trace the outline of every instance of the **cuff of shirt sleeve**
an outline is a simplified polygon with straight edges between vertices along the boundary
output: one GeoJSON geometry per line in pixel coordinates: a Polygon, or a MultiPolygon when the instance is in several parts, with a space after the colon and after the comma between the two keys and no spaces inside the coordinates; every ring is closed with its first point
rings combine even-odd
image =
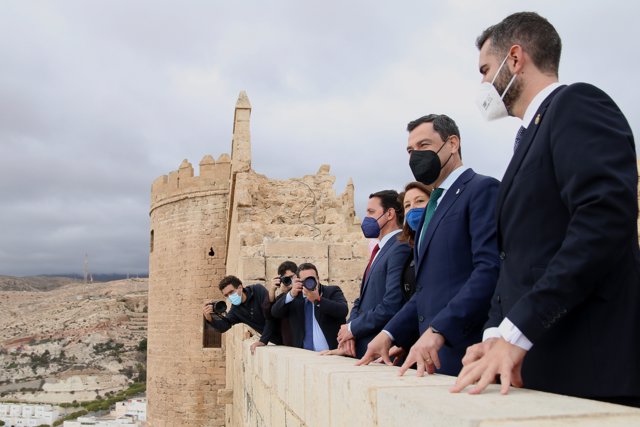
{"type": "Polygon", "coordinates": [[[484,342],[485,341],[492,338],[499,338],[503,337],[501,335],[498,327],[492,327],[484,330],[483,335],[482,341],[484,342]]]}
{"type": "Polygon", "coordinates": [[[506,341],[523,349],[526,351],[530,350],[532,348],[533,344],[508,318],[504,318],[498,327],[500,334],[506,341]]]}
{"type": "Polygon", "coordinates": [[[384,332],[392,341],[393,343],[395,340],[393,336],[390,332],[386,330],[382,330],[382,332],[384,332]]]}
{"type": "Polygon", "coordinates": [[[351,333],[353,335],[351,331],[351,322],[349,322],[348,324],[347,322],[347,326],[349,333],[351,333]]]}
{"type": "Polygon", "coordinates": [[[285,297],[285,304],[291,303],[290,302],[294,299],[291,294],[292,293],[288,292],[285,297]]]}

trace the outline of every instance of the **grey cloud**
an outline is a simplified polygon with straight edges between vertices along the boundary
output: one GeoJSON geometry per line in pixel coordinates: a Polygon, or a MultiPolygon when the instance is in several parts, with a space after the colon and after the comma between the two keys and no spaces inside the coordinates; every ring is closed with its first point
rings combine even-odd
{"type": "MultiPolygon", "coordinates": [[[[67,1],[50,2],[4,1],[0,24],[0,193],[3,203],[0,213],[0,275],[81,271],[84,254],[89,253],[92,272],[137,272],[147,270],[149,189],[153,179],[176,169],[185,157],[195,166],[205,154],[230,153],[233,108],[239,90],[247,90],[252,104],[253,168],[276,179],[315,173],[322,162],[331,164],[338,193],[353,176],[358,216],[362,216],[368,193],[384,188],[400,188],[412,178],[407,166],[405,122],[428,112],[445,112],[458,121],[462,132],[465,163],[480,172],[500,177],[509,160],[510,140],[519,123],[510,120],[489,124],[482,122],[472,102],[479,79],[474,39],[481,30],[513,11],[512,2],[504,0],[487,5],[457,0],[436,5],[415,1],[400,5],[329,1],[315,4],[286,1],[265,2],[67,1]]],[[[542,0],[535,7],[557,27],[564,41],[561,81],[585,80],[601,86],[621,105],[635,132],[639,133],[638,91],[631,78],[638,60],[628,53],[634,50],[640,31],[633,21],[639,7],[631,3],[608,8],[605,20],[598,1],[581,2],[579,15],[575,5],[542,0]]]]}

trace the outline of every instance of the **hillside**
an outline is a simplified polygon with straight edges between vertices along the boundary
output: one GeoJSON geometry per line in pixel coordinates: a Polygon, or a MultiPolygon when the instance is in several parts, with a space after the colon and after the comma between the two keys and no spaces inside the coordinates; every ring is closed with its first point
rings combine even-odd
{"type": "Polygon", "coordinates": [[[134,379],[143,380],[146,374],[146,343],[147,279],[132,279],[101,283],[85,284],[72,279],[40,277],[36,278],[15,278],[0,276],[0,322],[3,326],[0,332],[0,390],[1,400],[18,400],[56,403],[89,400],[123,389],[134,379]]]}

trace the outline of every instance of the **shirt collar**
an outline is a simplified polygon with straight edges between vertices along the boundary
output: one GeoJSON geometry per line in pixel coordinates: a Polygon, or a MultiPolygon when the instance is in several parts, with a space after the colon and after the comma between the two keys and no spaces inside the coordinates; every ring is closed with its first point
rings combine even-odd
{"type": "Polygon", "coordinates": [[[534,115],[537,111],[545,99],[557,88],[561,85],[558,81],[549,85],[540,91],[533,99],[527,108],[523,117],[522,122],[522,126],[526,129],[532,120],[534,115]]]}
{"type": "Polygon", "coordinates": [[[395,235],[401,232],[403,230],[399,229],[396,229],[398,230],[394,230],[385,235],[378,243],[380,249],[395,235]]]}
{"type": "Polygon", "coordinates": [[[459,166],[450,173],[440,185],[438,188],[443,188],[441,189],[446,190],[451,187],[455,181],[459,178],[466,169],[461,166],[459,166]]]}

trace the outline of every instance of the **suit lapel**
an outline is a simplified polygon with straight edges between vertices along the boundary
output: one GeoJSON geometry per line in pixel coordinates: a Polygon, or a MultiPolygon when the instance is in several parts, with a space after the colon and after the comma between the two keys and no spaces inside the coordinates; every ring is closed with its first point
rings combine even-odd
{"type": "Polygon", "coordinates": [[[371,277],[375,267],[379,262],[382,262],[382,259],[387,256],[388,253],[395,244],[397,240],[397,234],[396,236],[391,237],[381,249],[372,263],[369,269],[369,274],[365,277],[364,282],[362,286],[360,296],[361,301],[363,296],[369,282],[370,277],[371,277]]]}
{"type": "Polygon", "coordinates": [[[467,169],[447,190],[443,197],[438,204],[436,209],[425,231],[424,238],[425,241],[416,245],[420,247],[416,264],[415,266],[417,275],[420,269],[424,257],[427,251],[433,236],[441,221],[446,215],[447,211],[453,206],[463,192],[467,182],[474,176],[477,174],[471,169],[467,169]]]}
{"type": "Polygon", "coordinates": [[[499,224],[500,212],[505,199],[512,185],[514,178],[520,167],[534,140],[545,112],[553,99],[558,92],[566,86],[561,86],[555,90],[543,101],[523,135],[517,150],[514,153],[503,178],[499,190],[497,200],[496,218],[497,224],[499,224]]]}

